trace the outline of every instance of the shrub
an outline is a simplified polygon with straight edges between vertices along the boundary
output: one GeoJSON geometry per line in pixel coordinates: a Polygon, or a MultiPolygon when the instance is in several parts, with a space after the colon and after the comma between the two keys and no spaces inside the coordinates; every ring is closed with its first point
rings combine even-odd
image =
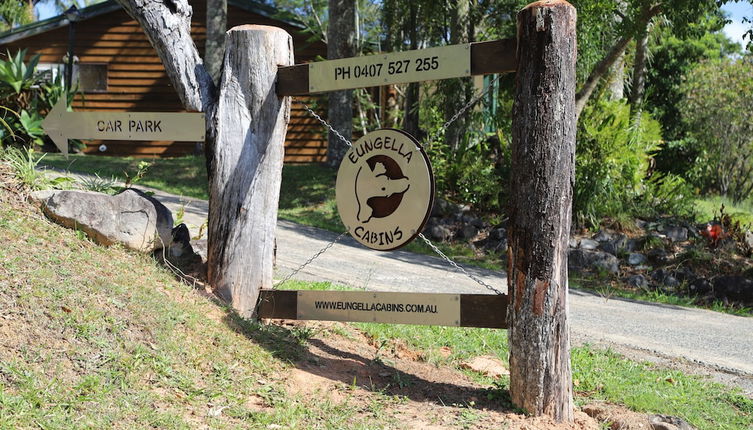
{"type": "Polygon", "coordinates": [[[636,209],[636,204],[645,190],[643,181],[647,174],[650,160],[650,154],[658,150],[662,142],[660,125],[647,113],[643,112],[639,126],[634,126],[630,117],[630,107],[622,101],[610,101],[598,100],[584,110],[579,120],[576,153],[576,174],[573,201],[574,220],[581,226],[596,227],[604,217],[618,218],[627,213],[633,213],[636,209]]]}

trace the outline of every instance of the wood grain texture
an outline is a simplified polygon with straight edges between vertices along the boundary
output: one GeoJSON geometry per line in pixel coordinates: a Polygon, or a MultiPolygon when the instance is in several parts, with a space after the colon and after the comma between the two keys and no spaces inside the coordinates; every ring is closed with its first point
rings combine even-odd
{"type": "MultiPolygon", "coordinates": [[[[461,317],[460,326],[482,328],[506,328],[506,317],[507,295],[460,294],[461,317]]],[[[262,289],[259,297],[258,318],[297,320],[297,291],[291,290],[262,289]]]]}
{"type": "Polygon", "coordinates": [[[210,283],[220,297],[228,301],[239,314],[248,318],[253,318],[260,289],[272,287],[272,280],[276,225],[285,136],[290,114],[290,97],[277,97],[274,87],[278,66],[293,64],[292,39],[288,33],[276,27],[247,25],[233,28],[227,33],[227,47],[219,89],[220,97],[209,128],[217,133],[210,137],[212,150],[208,162],[210,200],[208,238],[208,275],[210,283]]]}
{"type": "MultiPolygon", "coordinates": [[[[511,72],[515,71],[517,62],[516,56],[516,39],[504,39],[495,41],[477,42],[471,43],[471,75],[480,75],[511,72]]],[[[307,64],[299,64],[292,66],[279,68],[277,89],[278,95],[304,95],[309,94],[309,76],[307,64]]]]}
{"type": "Polygon", "coordinates": [[[518,14],[518,64],[512,126],[512,152],[508,234],[508,264],[510,372],[510,391],[513,403],[535,415],[548,415],[559,421],[573,421],[573,409],[568,318],[567,252],[571,215],[576,122],[575,106],[576,10],[564,0],[551,0],[533,3],[518,14]]]}

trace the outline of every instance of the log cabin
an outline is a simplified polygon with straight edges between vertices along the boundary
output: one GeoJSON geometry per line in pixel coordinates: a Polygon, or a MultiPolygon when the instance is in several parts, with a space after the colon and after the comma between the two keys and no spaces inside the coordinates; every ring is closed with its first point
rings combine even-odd
{"type": "MultiPolygon", "coordinates": [[[[27,49],[27,55],[40,54],[39,69],[53,76],[64,71],[69,47],[71,43],[74,61],[72,81],[78,85],[79,93],[74,100],[73,108],[78,111],[104,110],[138,112],[177,112],[184,111],[178,96],[173,89],[159,58],[139,24],[114,0],[109,0],[79,10],[79,17],[70,29],[71,23],[64,14],[0,33],[0,52],[27,49]]],[[[326,45],[320,41],[312,41],[301,25],[280,17],[273,8],[252,0],[228,0],[227,28],[245,24],[257,24],[281,27],[293,36],[296,63],[308,62],[319,58],[326,58],[326,45]]],[[[326,159],[327,133],[316,120],[308,115],[300,104],[293,103],[285,147],[285,163],[321,162],[326,159]]],[[[200,150],[197,142],[145,141],[93,141],[85,141],[83,152],[90,154],[144,157],[168,157],[192,154],[200,150]]],[[[206,30],[206,2],[202,0],[188,0],[193,9],[192,34],[199,51],[203,56],[206,30]]]]}

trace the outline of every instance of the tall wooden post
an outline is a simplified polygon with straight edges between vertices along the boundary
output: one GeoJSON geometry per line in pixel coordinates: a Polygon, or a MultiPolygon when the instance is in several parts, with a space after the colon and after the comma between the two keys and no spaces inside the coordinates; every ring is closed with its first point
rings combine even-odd
{"type": "Polygon", "coordinates": [[[572,421],[573,413],[568,318],[567,250],[571,218],[572,189],[574,180],[574,153],[576,128],[575,105],[576,9],[564,0],[544,0],[529,5],[518,14],[518,63],[512,125],[512,162],[508,266],[510,373],[510,391],[513,403],[536,415],[549,415],[559,421],[572,421]]]}
{"type": "Polygon", "coordinates": [[[272,287],[273,265],[277,214],[284,150],[284,142],[290,114],[290,97],[278,97],[275,88],[278,66],[293,65],[292,37],[282,29],[267,26],[245,25],[228,30],[226,42],[227,48],[220,84],[219,97],[212,119],[213,137],[212,156],[209,162],[210,179],[209,184],[210,201],[208,239],[208,276],[211,284],[219,295],[230,303],[243,317],[253,317],[260,289],[272,287]]]}

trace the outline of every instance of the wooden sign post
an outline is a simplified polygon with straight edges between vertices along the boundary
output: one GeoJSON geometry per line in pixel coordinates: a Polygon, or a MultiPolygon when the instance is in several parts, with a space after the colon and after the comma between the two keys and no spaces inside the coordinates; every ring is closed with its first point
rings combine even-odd
{"type": "Polygon", "coordinates": [[[68,139],[125,140],[143,141],[160,140],[193,141],[205,141],[205,119],[203,113],[172,113],[156,112],[152,113],[144,112],[133,113],[129,112],[110,112],[104,111],[68,112],[66,106],[66,97],[60,97],[58,101],[42,123],[43,128],[61,152],[67,157],[68,153],[68,139]]]}

